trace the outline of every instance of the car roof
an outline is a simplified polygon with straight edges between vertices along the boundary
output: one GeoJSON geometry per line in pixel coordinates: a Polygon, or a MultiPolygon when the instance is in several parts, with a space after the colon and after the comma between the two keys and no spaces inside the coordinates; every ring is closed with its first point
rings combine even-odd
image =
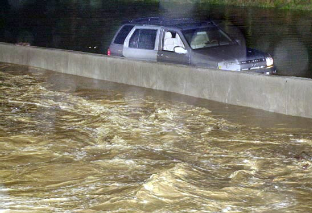
{"type": "Polygon", "coordinates": [[[123,22],[125,24],[131,24],[144,26],[149,25],[156,26],[173,27],[182,30],[192,29],[200,27],[215,27],[217,26],[212,20],[202,21],[195,20],[191,18],[174,18],[154,17],[145,17],[143,18],[139,18],[123,22]]]}

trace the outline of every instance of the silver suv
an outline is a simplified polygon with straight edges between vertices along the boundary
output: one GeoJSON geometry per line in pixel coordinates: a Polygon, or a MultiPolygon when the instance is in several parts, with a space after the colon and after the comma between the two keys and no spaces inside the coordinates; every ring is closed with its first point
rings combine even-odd
{"type": "Polygon", "coordinates": [[[179,19],[168,19],[157,17],[150,17],[137,19],[124,23],[119,29],[113,39],[108,50],[108,55],[125,57],[135,59],[162,62],[182,64],[225,70],[240,71],[252,71],[267,74],[275,74],[276,70],[273,62],[273,58],[268,54],[254,49],[247,48],[238,41],[233,39],[216,25],[213,21],[207,21],[203,22],[185,18],[179,19]]]}

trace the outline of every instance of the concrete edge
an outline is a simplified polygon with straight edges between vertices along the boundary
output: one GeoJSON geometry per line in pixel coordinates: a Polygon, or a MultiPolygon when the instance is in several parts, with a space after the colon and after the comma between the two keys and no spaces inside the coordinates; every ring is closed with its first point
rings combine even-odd
{"type": "Polygon", "coordinates": [[[220,102],[230,104],[254,108],[288,115],[312,118],[312,111],[309,107],[312,106],[312,79],[294,77],[276,76],[268,76],[260,74],[244,72],[235,72],[201,68],[186,66],[143,61],[138,61],[90,53],[29,46],[21,46],[0,42],[0,61],[10,63],[31,66],[64,73],[97,79],[154,89],[176,93],[220,102]]]}

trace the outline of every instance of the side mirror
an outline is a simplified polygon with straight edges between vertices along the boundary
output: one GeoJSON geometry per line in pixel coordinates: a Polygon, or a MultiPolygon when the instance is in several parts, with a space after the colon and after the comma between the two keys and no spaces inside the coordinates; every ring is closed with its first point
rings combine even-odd
{"type": "Polygon", "coordinates": [[[240,47],[242,43],[241,44],[241,40],[237,39],[235,41],[237,42],[240,47]]]}
{"type": "Polygon", "coordinates": [[[186,54],[187,52],[188,51],[184,48],[179,46],[175,46],[177,47],[174,47],[174,52],[180,54],[186,54]]]}

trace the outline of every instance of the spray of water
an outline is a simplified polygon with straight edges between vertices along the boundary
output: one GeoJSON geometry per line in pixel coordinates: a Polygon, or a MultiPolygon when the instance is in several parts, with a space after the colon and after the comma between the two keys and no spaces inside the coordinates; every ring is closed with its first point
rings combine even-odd
{"type": "Polygon", "coordinates": [[[284,39],[278,44],[277,45],[274,52],[275,59],[275,63],[279,69],[280,70],[279,74],[287,75],[304,76],[306,71],[309,64],[309,56],[308,51],[305,45],[296,38],[289,37],[284,39]]]}

